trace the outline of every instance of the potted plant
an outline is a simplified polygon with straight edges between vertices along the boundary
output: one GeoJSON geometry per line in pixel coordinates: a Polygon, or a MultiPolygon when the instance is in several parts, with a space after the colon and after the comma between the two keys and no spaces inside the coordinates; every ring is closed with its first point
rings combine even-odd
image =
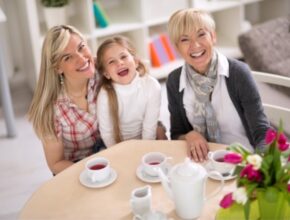
{"type": "Polygon", "coordinates": [[[43,4],[44,15],[46,23],[48,29],[56,25],[65,24],[67,24],[67,20],[66,7],[69,3],[69,0],[41,0],[42,6],[43,4]]]}
{"type": "Polygon", "coordinates": [[[48,7],[62,7],[68,5],[69,1],[67,0],[43,0],[41,1],[43,6],[48,7]]]}
{"type": "Polygon", "coordinates": [[[238,206],[243,207],[244,211],[244,219],[254,219],[254,217],[250,215],[250,209],[257,202],[259,217],[260,220],[279,219],[289,219],[289,212],[286,210],[290,203],[290,145],[283,131],[282,120],[278,130],[269,129],[266,134],[265,141],[267,145],[266,151],[251,153],[245,150],[245,148],[238,144],[233,144],[229,146],[229,150],[233,152],[224,156],[224,161],[230,163],[237,164],[235,171],[237,175],[237,189],[233,192],[228,193],[222,200],[220,204],[221,207],[226,209],[234,206],[232,211],[237,210],[238,206]]]}

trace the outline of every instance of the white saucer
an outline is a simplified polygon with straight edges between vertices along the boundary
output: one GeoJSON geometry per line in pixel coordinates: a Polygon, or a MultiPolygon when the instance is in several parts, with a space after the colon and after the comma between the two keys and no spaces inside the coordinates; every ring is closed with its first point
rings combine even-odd
{"type": "MultiPolygon", "coordinates": [[[[160,180],[159,176],[151,176],[145,173],[143,169],[143,166],[144,165],[140,164],[137,169],[136,172],[137,177],[144,182],[149,183],[157,183],[161,182],[161,178],[160,180]]],[[[168,163],[166,163],[164,170],[165,175],[167,175],[168,174],[171,167],[172,166],[168,163]]]]}
{"type": "MultiPolygon", "coordinates": [[[[214,174],[210,173],[212,174],[209,173],[211,171],[215,171],[212,166],[210,160],[208,163],[207,161],[204,165],[205,169],[206,169],[209,174],[209,177],[212,179],[217,180],[221,180],[220,176],[218,176],[214,174]]],[[[236,176],[236,175],[233,174],[234,170],[234,168],[229,175],[223,176],[223,178],[226,182],[226,180],[231,180],[237,177],[236,176]]]]}
{"type": "Polygon", "coordinates": [[[143,217],[135,216],[134,215],[133,220],[149,219],[160,220],[166,220],[168,219],[166,215],[163,213],[159,211],[154,211],[147,213],[142,216],[143,217]]]}
{"type": "Polygon", "coordinates": [[[105,180],[100,182],[92,182],[88,176],[86,170],[83,170],[80,175],[79,178],[80,181],[82,185],[83,185],[90,188],[100,188],[105,187],[111,184],[116,180],[117,176],[117,174],[115,170],[111,168],[111,172],[109,177],[105,180]]]}

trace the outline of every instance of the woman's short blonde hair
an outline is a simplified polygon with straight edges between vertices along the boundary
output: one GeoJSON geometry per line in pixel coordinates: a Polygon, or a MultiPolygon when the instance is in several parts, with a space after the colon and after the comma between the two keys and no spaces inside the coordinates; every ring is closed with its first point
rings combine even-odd
{"type": "Polygon", "coordinates": [[[187,9],[183,9],[179,10],[172,14],[169,20],[168,25],[168,31],[170,39],[175,46],[176,46],[179,40],[181,35],[190,33],[193,31],[197,31],[202,28],[203,28],[211,32],[215,32],[215,22],[210,14],[206,11],[194,8],[189,8],[187,9]]]}

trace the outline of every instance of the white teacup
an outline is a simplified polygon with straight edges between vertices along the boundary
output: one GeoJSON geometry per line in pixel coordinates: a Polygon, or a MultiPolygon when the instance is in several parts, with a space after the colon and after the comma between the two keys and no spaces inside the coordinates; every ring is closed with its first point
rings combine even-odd
{"type": "Polygon", "coordinates": [[[147,185],[143,187],[136,188],[131,192],[131,196],[130,203],[132,210],[135,216],[140,216],[144,215],[144,214],[152,211],[152,207],[151,203],[152,201],[152,197],[151,186],[147,185]]]}
{"type": "Polygon", "coordinates": [[[208,157],[211,162],[212,168],[222,174],[227,174],[231,172],[232,172],[236,165],[224,162],[224,156],[230,152],[226,150],[217,150],[215,151],[211,151],[208,153],[208,157]]]}
{"type": "Polygon", "coordinates": [[[151,176],[158,176],[158,170],[159,168],[164,169],[166,165],[168,157],[164,154],[159,152],[149,152],[142,157],[142,162],[143,168],[145,173],[151,176]]]}
{"type": "Polygon", "coordinates": [[[90,178],[92,182],[101,182],[108,178],[110,174],[111,170],[109,160],[103,157],[94,157],[86,162],[85,168],[89,177],[90,178]]]}

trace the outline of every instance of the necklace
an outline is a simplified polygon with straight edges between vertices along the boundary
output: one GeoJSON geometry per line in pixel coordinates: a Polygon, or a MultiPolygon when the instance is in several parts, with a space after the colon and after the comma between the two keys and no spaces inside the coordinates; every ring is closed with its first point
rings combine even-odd
{"type": "Polygon", "coordinates": [[[70,98],[75,99],[79,99],[85,97],[83,98],[87,99],[87,87],[85,86],[83,90],[81,92],[77,93],[74,94],[68,91],[68,90],[67,88],[67,93],[70,98]]]}

